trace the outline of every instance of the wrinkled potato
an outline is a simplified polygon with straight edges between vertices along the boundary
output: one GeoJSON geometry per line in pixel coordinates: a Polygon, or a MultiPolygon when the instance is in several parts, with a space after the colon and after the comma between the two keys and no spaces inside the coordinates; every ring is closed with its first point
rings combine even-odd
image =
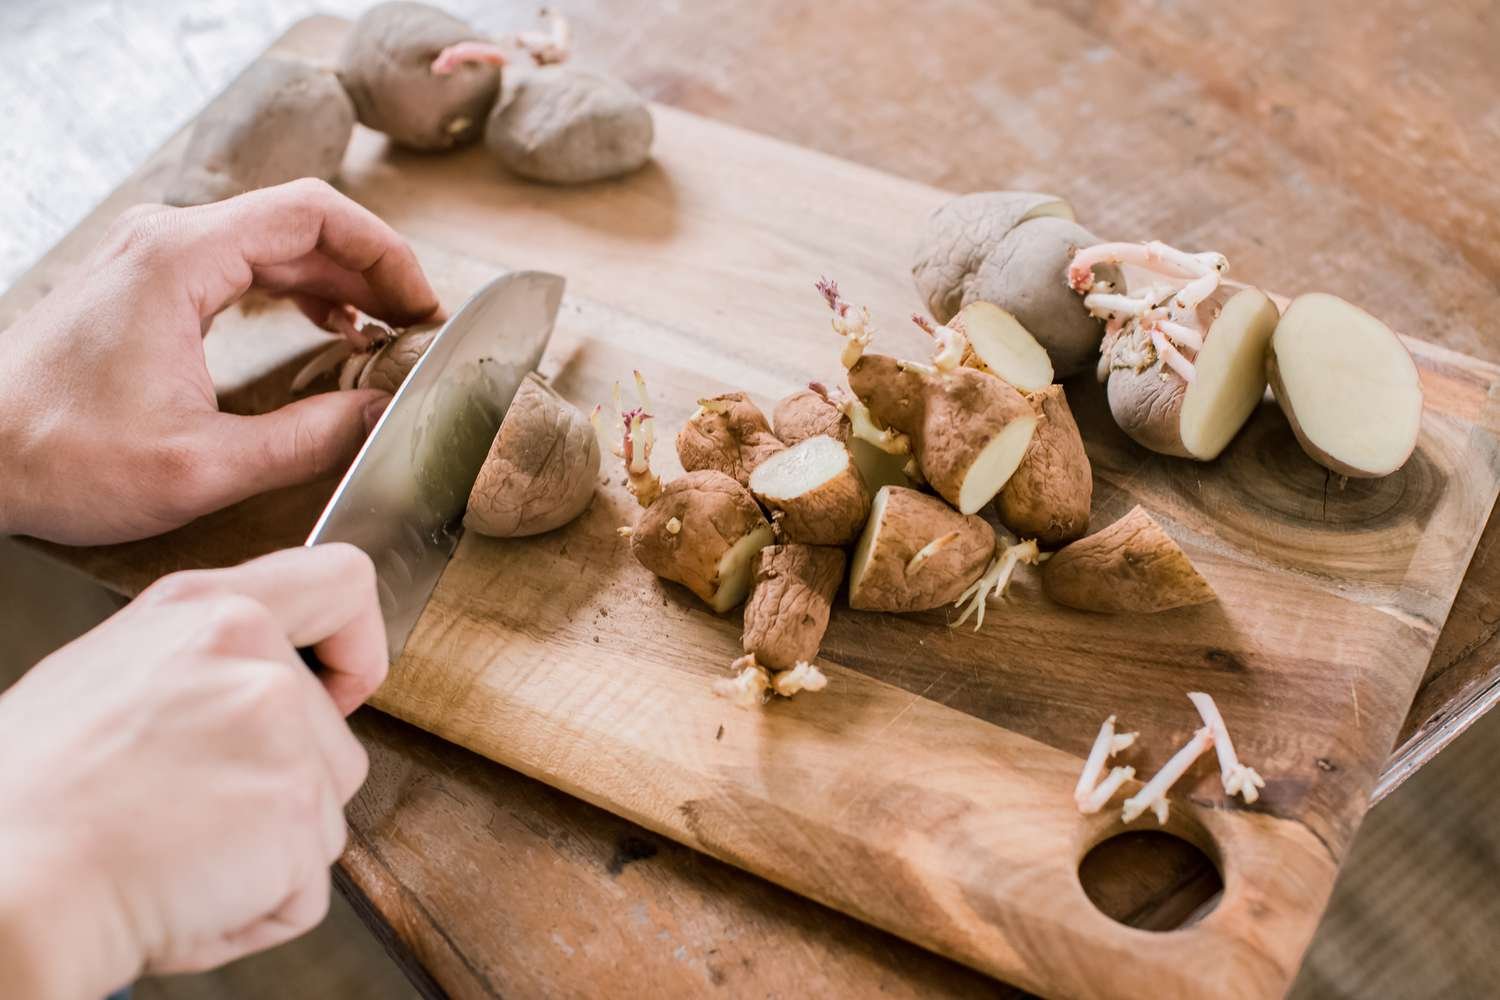
{"type": "Polygon", "coordinates": [[[1179,546],[1142,507],[1136,506],[1126,515],[1100,531],[1072,543],[1055,553],[1042,567],[1043,589],[1053,601],[1080,610],[1117,613],[1152,613],[1215,601],[1216,595],[1179,546]]]}
{"type": "Polygon", "coordinates": [[[440,331],[442,324],[432,323],[404,329],[394,338],[370,354],[355,380],[354,388],[375,389],[394,394],[440,331]]]}
{"type": "Polygon", "coordinates": [[[447,74],[434,74],[430,67],[443,48],[481,38],[468,24],[428,4],[397,0],[372,7],[354,23],[341,50],[338,74],[355,107],[360,122],[387,135],[397,145],[420,151],[447,150],[476,140],[500,90],[500,68],[488,64],[463,63],[447,74]]]}
{"type": "Polygon", "coordinates": [[[784,398],[777,406],[772,415],[772,425],[777,437],[789,447],[816,435],[829,436],[846,444],[869,494],[886,485],[910,486],[911,482],[904,469],[907,460],[904,456],[890,454],[853,435],[850,421],[842,412],[818,392],[809,389],[800,391],[784,398]]]}
{"type": "Polygon", "coordinates": [[[717,612],[723,613],[743,602],[749,590],[752,557],[773,540],[772,529],[748,490],[731,477],[713,469],[690,472],[666,484],[657,498],[643,512],[631,535],[631,549],[638,561],[655,575],[684,585],[717,612]]]}
{"type": "Polygon", "coordinates": [[[829,621],[832,602],[843,576],[846,558],[842,549],[798,544],[770,545],[759,552],[754,561],[752,591],[744,613],[742,648],[762,667],[776,671],[793,669],[798,663],[810,663],[816,658],[829,621]]]}
{"type": "Polygon", "coordinates": [[[676,447],[680,462],[685,471],[715,468],[747,486],[752,471],[770,456],[784,449],[785,445],[774,435],[764,413],[742,392],[733,392],[702,400],[677,436],[676,447]]]}
{"type": "Polygon", "coordinates": [[[210,203],[307,176],[331,181],[338,173],[356,121],[354,106],[333,72],[289,58],[266,57],[253,64],[196,119],[177,172],[166,189],[162,200],[171,205],[184,206],[210,203]]]}
{"type": "Polygon", "coordinates": [[[849,385],[877,421],[910,437],[921,474],[937,493],[964,514],[973,514],[993,499],[1021,462],[1036,424],[1036,414],[1020,392],[994,375],[964,367],[932,374],[885,355],[865,354],[848,370],[849,385]]]}
{"type": "Polygon", "coordinates": [[[902,487],[884,487],[876,494],[868,520],[851,560],[849,602],[854,609],[893,612],[923,611],[956,601],[984,573],[995,552],[996,537],[989,524],[977,516],[960,514],[937,498],[902,487]]]}
{"type": "Polygon", "coordinates": [[[1075,218],[1071,205],[1059,197],[1033,192],[995,191],[971,193],[952,199],[934,211],[929,218],[911,271],[918,291],[933,316],[942,324],[952,319],[964,305],[981,297],[966,294],[983,262],[1014,227],[1030,219],[1042,217],[1075,218]]]}
{"type": "Polygon", "coordinates": [[[996,509],[1002,523],[1022,538],[1035,538],[1042,545],[1055,547],[1083,536],[1087,532],[1092,498],[1092,469],[1062,386],[1053,385],[1027,398],[1039,418],[1037,427],[1025,456],[996,499],[996,509]]]}
{"type": "Polygon", "coordinates": [[[749,487],[755,498],[773,514],[773,521],[785,541],[817,545],[841,545],[853,541],[864,525],[871,501],[848,447],[834,438],[818,435],[775,453],[759,465],[749,477],[749,487]]]}
{"type": "Polygon", "coordinates": [[[519,83],[511,99],[495,108],[485,129],[485,143],[504,167],[522,178],[554,184],[579,184],[620,176],[640,168],[649,158],[654,133],[652,117],[647,105],[628,85],[615,79],[566,66],[549,66],[534,71],[519,83]]]}
{"type": "Polygon", "coordinates": [[[598,440],[586,417],[534,373],[529,373],[519,388],[503,420],[471,492],[464,521],[465,527],[493,537],[519,537],[550,531],[572,521],[589,506],[598,480],[601,456],[598,440]]]}

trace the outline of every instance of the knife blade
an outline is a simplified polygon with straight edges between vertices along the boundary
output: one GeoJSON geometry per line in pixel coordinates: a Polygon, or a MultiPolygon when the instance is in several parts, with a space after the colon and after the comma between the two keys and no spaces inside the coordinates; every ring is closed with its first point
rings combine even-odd
{"type": "Polygon", "coordinates": [[[398,657],[461,536],[461,521],[469,495],[498,428],[525,375],[539,364],[553,329],[565,283],[561,277],[535,270],[501,274],[479,290],[447,321],[395,393],[323,511],[306,542],[308,546],[336,541],[354,544],[370,555],[376,569],[378,594],[392,662],[398,657]]]}

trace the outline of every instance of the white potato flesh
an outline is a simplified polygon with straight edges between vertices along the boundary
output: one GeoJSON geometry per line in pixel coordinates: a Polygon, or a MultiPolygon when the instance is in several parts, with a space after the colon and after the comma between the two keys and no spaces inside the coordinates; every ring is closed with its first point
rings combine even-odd
{"type": "Polygon", "coordinates": [[[772,501],[788,501],[807,494],[842,475],[852,462],[848,450],[841,442],[827,436],[819,435],[807,439],[764,460],[751,474],[750,485],[752,493],[772,501]]]}
{"type": "Polygon", "coordinates": [[[1292,420],[1311,457],[1343,475],[1373,477],[1389,474],[1403,465],[1415,447],[1420,428],[1423,398],[1419,374],[1407,349],[1385,324],[1347,301],[1323,292],[1303,295],[1293,301],[1273,333],[1271,347],[1280,383],[1278,400],[1292,420]]]}
{"type": "Polygon", "coordinates": [[[1025,455],[1036,426],[1036,418],[1032,416],[1014,418],[991,440],[981,450],[969,467],[959,491],[958,511],[964,514],[974,514],[992,500],[1014,473],[1025,455]]]}
{"type": "Polygon", "coordinates": [[[869,567],[871,553],[875,551],[877,539],[884,516],[884,511],[890,492],[889,488],[881,488],[875,495],[866,525],[857,543],[850,563],[849,586],[852,601],[861,588],[863,578],[869,567]]]}
{"type": "Polygon", "coordinates": [[[907,487],[912,484],[903,470],[909,459],[908,455],[893,455],[860,438],[851,437],[848,443],[853,460],[868,490],[874,491],[888,485],[907,487]]]}
{"type": "Polygon", "coordinates": [[[1194,363],[1196,371],[1194,380],[1186,389],[1180,414],[1179,434],[1183,445],[1194,458],[1205,461],[1215,458],[1238,432],[1264,396],[1266,385],[1266,349],[1278,321],[1278,310],[1261,290],[1247,287],[1230,298],[1212,324],[1194,363]]]}
{"type": "Polygon", "coordinates": [[[1023,392],[1040,391],[1052,383],[1054,373],[1049,354],[1028,330],[1007,311],[989,302],[977,301],[964,307],[952,323],[963,331],[974,353],[991,372],[1023,392]]]}
{"type": "Polygon", "coordinates": [[[718,587],[709,603],[715,612],[724,613],[734,608],[747,598],[751,583],[751,563],[757,553],[773,541],[773,532],[769,524],[756,528],[725,551],[718,564],[718,587]]]}

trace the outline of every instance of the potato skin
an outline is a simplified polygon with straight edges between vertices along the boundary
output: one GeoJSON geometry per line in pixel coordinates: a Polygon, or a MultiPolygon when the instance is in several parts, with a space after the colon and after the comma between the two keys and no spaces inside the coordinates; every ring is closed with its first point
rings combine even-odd
{"type": "MultiPolygon", "coordinates": [[[[1183,458],[1193,457],[1181,440],[1180,428],[1181,412],[1188,384],[1180,377],[1156,364],[1138,368],[1128,364],[1115,364],[1110,370],[1107,382],[1107,395],[1110,411],[1116,423],[1132,440],[1153,452],[1183,458]]],[[[1149,348],[1149,341],[1132,326],[1121,337],[1130,337],[1131,344],[1142,340],[1149,348]]]]}
{"type": "Polygon", "coordinates": [[[1184,552],[1143,508],[1138,506],[1103,530],[1067,545],[1042,566],[1043,591],[1056,602],[1079,610],[1119,613],[1153,613],[1217,600],[1214,591],[1193,566],[1184,552]]]}
{"type": "Polygon", "coordinates": [[[204,204],[304,177],[332,180],[339,170],[355,124],[355,107],[333,72],[289,58],[269,57],[256,61],[217,98],[195,122],[178,170],[162,196],[167,204],[181,206],[204,204]]]}
{"type": "Polygon", "coordinates": [[[645,102],[627,84],[612,78],[566,66],[548,66],[532,72],[518,84],[511,99],[495,108],[485,128],[485,145],[505,168],[523,178],[552,184],[579,184],[616,177],[635,171],[648,161],[654,134],[653,120],[645,102]]]}
{"type": "Polygon", "coordinates": [[[377,350],[364,366],[356,382],[356,388],[376,389],[393,394],[407,376],[441,329],[441,324],[433,323],[404,329],[392,340],[377,350]]]}
{"type": "Polygon", "coordinates": [[[684,470],[716,469],[734,478],[743,485],[748,485],[751,471],[767,458],[785,449],[785,444],[774,435],[765,416],[743,391],[713,396],[709,402],[725,404],[728,408],[724,413],[701,409],[683,426],[676,439],[677,453],[684,470]]]}
{"type": "Polygon", "coordinates": [[[813,390],[805,389],[781,399],[773,411],[771,422],[775,435],[783,444],[790,447],[810,437],[822,435],[847,443],[851,430],[849,421],[833,404],[813,390]]]}
{"type": "Polygon", "coordinates": [[[952,603],[985,571],[995,551],[995,533],[986,521],[974,515],[962,515],[937,498],[910,489],[889,486],[882,489],[886,497],[878,527],[879,531],[865,571],[857,582],[851,575],[849,602],[854,609],[893,612],[916,612],[952,603]],[[956,540],[923,563],[913,575],[905,569],[913,556],[931,541],[956,530],[959,534],[956,540]]]}
{"type": "Polygon", "coordinates": [[[902,366],[898,360],[884,355],[864,354],[849,370],[849,385],[878,421],[909,436],[923,477],[939,495],[957,508],[964,480],[977,455],[1008,423],[1020,417],[1033,417],[1033,409],[1020,392],[992,374],[964,367],[932,375],[902,366]]]}
{"type": "Polygon", "coordinates": [[[1067,202],[1053,195],[1016,191],[973,192],[951,199],[930,214],[912,268],[913,278],[919,294],[939,323],[948,323],[966,303],[973,300],[966,292],[982,263],[1010,231],[1034,213],[1056,214],[1070,220],[1074,214],[1067,202]]]}
{"type": "Polygon", "coordinates": [[[387,135],[397,145],[420,151],[446,150],[472,142],[480,136],[485,121],[500,91],[500,70],[494,66],[465,63],[446,76],[431,73],[430,64],[444,48],[463,41],[481,40],[481,36],[464,22],[430,5],[397,0],[372,7],[353,24],[340,53],[338,76],[352,100],[360,122],[387,135]]]}
{"type": "Polygon", "coordinates": [[[773,671],[790,669],[800,662],[811,662],[816,658],[829,621],[832,601],[842,579],[846,560],[842,549],[796,544],[769,545],[758,553],[753,564],[753,588],[745,608],[742,649],[755,657],[758,664],[773,671]]]}
{"type": "Polygon", "coordinates": [[[1024,459],[995,500],[1001,522],[1023,538],[1036,538],[1040,546],[1055,547],[1081,537],[1087,532],[1092,498],[1092,471],[1085,449],[1062,386],[1055,384],[1027,397],[1040,420],[1024,459]]]}
{"type": "Polygon", "coordinates": [[[563,526],[581,514],[592,500],[599,475],[601,453],[598,441],[586,417],[532,372],[521,385],[501,425],[470,494],[464,525],[473,530],[496,537],[518,537],[542,533],[563,526]]]}
{"type": "MultiPolygon", "coordinates": [[[[1060,218],[1033,218],[1011,229],[975,271],[973,280],[965,287],[961,304],[984,299],[1011,313],[1047,351],[1057,380],[1063,380],[1094,365],[1103,333],[1102,322],[1088,314],[1081,297],[1069,289],[1064,276],[1075,250],[1101,241],[1075,222],[1060,218]]],[[[1094,273],[1102,280],[1120,281],[1115,268],[1099,266],[1094,273]]]]}
{"type": "Polygon", "coordinates": [[[658,576],[684,585],[707,603],[712,600],[718,585],[718,563],[728,549],[757,527],[770,527],[749,491],[734,479],[713,469],[690,472],[666,484],[660,496],[643,512],[632,534],[631,549],[639,563],[658,576]],[[675,517],[681,524],[676,534],[667,525],[675,517]]]}

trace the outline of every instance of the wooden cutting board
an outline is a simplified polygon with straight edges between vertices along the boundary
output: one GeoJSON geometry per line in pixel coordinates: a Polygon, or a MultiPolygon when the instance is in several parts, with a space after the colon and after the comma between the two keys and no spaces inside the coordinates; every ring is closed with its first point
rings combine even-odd
{"type": "MultiPolygon", "coordinates": [[[[710,696],[709,685],[738,651],[738,621],[714,616],[637,566],[614,529],[636,515],[614,476],[579,522],[527,542],[466,538],[376,703],[385,710],[677,839],[1019,985],[1053,996],[1278,996],[1289,984],[1421,676],[1500,483],[1495,367],[1414,342],[1428,398],[1422,443],[1405,470],[1384,480],[1340,485],[1303,456],[1275,408],[1264,407],[1219,462],[1202,465],[1145,454],[1113,428],[1091,381],[1068,387],[1096,472],[1094,519],[1100,527],[1139,502],[1154,511],[1222,596],[1219,604],[1144,618],[1091,616],[1051,606],[1026,575],[979,632],[950,628],[951,612],[895,617],[838,610],[823,647],[829,690],[746,713],[710,696]],[[1189,927],[1163,934],[1128,928],[1097,912],[1079,884],[1079,859],[1120,828],[1114,816],[1079,817],[1070,792],[1100,719],[1112,712],[1143,735],[1137,772],[1150,774],[1198,724],[1184,691],[1211,691],[1228,719],[1241,755],[1269,779],[1257,806],[1227,805],[1207,762],[1179,786],[1168,831],[1201,847],[1220,866],[1226,890],[1215,908],[1189,927]]],[[[580,406],[604,399],[612,382],[639,367],[650,379],[665,438],[704,394],[743,387],[766,404],[813,378],[836,375],[838,346],[811,281],[826,272],[876,312],[882,349],[909,354],[925,348],[903,317],[919,304],[906,269],[923,219],[946,193],[660,107],[655,164],[625,182],[561,191],[506,180],[479,149],[444,157],[404,155],[361,129],[346,161],[342,188],[413,238],[450,304],[499,267],[540,267],[567,274],[571,291],[542,371],[580,406]]],[[[129,589],[173,568],[219,564],[304,531],[329,490],[326,485],[262,497],[150,543],[70,554],[70,560],[129,589]]],[[[286,307],[257,303],[227,312],[208,341],[214,371],[230,405],[247,410],[275,405],[310,336],[286,307]]],[[[126,203],[156,197],[183,143],[180,136],[69,238],[81,247],[126,203]]],[[[313,56],[333,50],[343,25],[325,18],[300,24],[277,47],[313,56]]],[[[46,275],[5,300],[4,324],[47,287],[46,275]]],[[[678,471],[663,447],[662,472],[678,471]]]]}

